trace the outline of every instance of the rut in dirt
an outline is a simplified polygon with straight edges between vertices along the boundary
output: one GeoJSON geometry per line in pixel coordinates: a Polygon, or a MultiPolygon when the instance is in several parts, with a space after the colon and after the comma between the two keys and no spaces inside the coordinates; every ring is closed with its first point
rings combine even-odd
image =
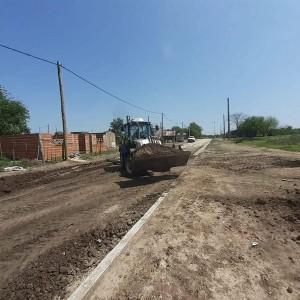
{"type": "Polygon", "coordinates": [[[158,193],[142,198],[138,204],[134,205],[126,212],[120,215],[118,219],[114,220],[103,226],[95,228],[85,234],[64,243],[58,247],[54,248],[40,256],[17,276],[11,279],[1,288],[0,295],[0,299],[32,299],[36,298],[41,299],[52,299],[56,296],[64,297],[66,294],[66,286],[72,282],[79,279],[102,260],[108,252],[114,248],[114,247],[128,231],[143,215],[154,203],[161,194],[158,193]]]}
{"type": "Polygon", "coordinates": [[[4,242],[0,247],[0,263],[2,270],[0,285],[0,299],[54,299],[63,298],[70,292],[67,287],[78,281],[105,257],[105,256],[153,204],[163,192],[168,190],[173,180],[179,176],[182,170],[171,173],[152,174],[137,178],[127,178],[121,171],[121,167],[107,163],[97,163],[76,168],[72,167],[48,172],[44,171],[31,174],[23,174],[7,177],[2,181],[11,191],[0,196],[0,200],[6,213],[0,219],[0,237],[4,242]]]}

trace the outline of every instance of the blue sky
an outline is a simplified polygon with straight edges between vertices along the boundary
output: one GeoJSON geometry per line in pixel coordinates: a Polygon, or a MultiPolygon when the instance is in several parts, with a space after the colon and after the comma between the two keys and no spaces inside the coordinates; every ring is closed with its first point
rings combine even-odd
{"type": "MultiPolygon", "coordinates": [[[[165,127],[195,122],[202,126],[205,134],[213,134],[213,120],[219,133],[223,115],[226,111],[226,98],[230,98],[231,112],[242,112],[248,115],[275,116],[284,125],[300,126],[300,1],[278,0],[218,0],[196,1],[160,0],[93,0],[80,1],[0,0],[1,5],[0,34],[0,43],[55,62],[59,60],[66,67],[125,100],[151,111],[164,112],[168,118],[164,120],[165,127]]],[[[31,117],[29,124],[33,132],[46,131],[49,123],[51,132],[61,128],[60,102],[56,67],[7,50],[0,47],[0,82],[16,99],[20,99],[28,107],[31,117]]],[[[149,118],[155,124],[160,124],[160,114],[152,114],[136,109],[108,96],[63,70],[63,79],[68,131],[105,131],[114,118],[127,116],[149,118]]]]}

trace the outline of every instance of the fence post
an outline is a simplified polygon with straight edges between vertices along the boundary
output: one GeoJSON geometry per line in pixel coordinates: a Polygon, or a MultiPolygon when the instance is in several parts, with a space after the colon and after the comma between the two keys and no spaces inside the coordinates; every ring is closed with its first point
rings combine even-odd
{"type": "Polygon", "coordinates": [[[13,161],[15,161],[15,147],[14,138],[13,136],[12,145],[13,145],[12,150],[13,154],[12,152],[13,156],[13,161]]]}
{"type": "Polygon", "coordinates": [[[90,136],[90,153],[93,153],[93,135],[92,134],[88,135],[90,136]]]}
{"type": "Polygon", "coordinates": [[[45,162],[45,158],[43,146],[42,139],[42,134],[39,134],[38,140],[41,156],[41,158],[43,163],[45,162]]]}
{"type": "Polygon", "coordinates": [[[25,156],[28,160],[29,158],[28,151],[27,142],[25,142],[25,153],[24,158],[25,156]]]}

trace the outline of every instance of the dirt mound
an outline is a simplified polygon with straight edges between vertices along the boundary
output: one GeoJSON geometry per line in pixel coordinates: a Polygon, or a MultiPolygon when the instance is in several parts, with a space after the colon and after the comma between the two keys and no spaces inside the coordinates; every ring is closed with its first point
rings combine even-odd
{"type": "Polygon", "coordinates": [[[157,144],[147,144],[137,149],[133,154],[133,165],[134,173],[137,175],[141,174],[147,170],[151,170],[157,172],[162,172],[169,171],[171,168],[179,166],[184,166],[186,165],[190,155],[190,151],[184,151],[169,147],[167,147],[157,144]]]}
{"type": "Polygon", "coordinates": [[[139,148],[138,148],[134,154],[134,157],[137,158],[147,157],[156,156],[163,156],[174,155],[182,153],[184,151],[169,147],[166,147],[159,144],[146,144],[139,148]]]}

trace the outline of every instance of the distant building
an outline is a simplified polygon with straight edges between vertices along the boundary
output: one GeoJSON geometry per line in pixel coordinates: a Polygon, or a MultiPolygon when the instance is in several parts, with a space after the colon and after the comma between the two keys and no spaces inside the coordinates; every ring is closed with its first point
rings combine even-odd
{"type": "Polygon", "coordinates": [[[176,131],[166,130],[164,130],[163,133],[163,138],[164,142],[175,142],[176,140],[176,131]]]}
{"type": "Polygon", "coordinates": [[[107,150],[116,148],[116,138],[115,134],[111,131],[105,131],[107,132],[97,133],[77,132],[73,132],[73,133],[78,135],[79,139],[79,151],[82,153],[89,153],[89,152],[93,153],[105,151],[107,150]]]}
{"type": "Polygon", "coordinates": [[[179,142],[184,142],[185,139],[187,139],[187,134],[185,133],[178,133],[176,136],[176,141],[179,142]]]}

